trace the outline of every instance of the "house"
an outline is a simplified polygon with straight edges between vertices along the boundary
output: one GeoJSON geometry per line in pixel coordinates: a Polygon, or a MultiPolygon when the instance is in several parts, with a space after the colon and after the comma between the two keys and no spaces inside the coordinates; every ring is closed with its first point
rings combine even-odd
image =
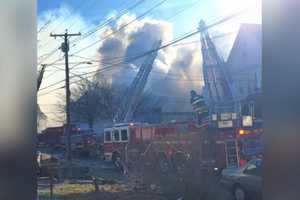
{"type": "Polygon", "coordinates": [[[226,63],[226,68],[230,75],[229,80],[233,86],[234,90],[232,91],[234,96],[235,100],[242,100],[246,98],[250,95],[261,92],[261,85],[262,63],[262,55],[261,57],[262,49],[262,42],[261,25],[255,24],[241,24],[240,28],[226,63]]]}

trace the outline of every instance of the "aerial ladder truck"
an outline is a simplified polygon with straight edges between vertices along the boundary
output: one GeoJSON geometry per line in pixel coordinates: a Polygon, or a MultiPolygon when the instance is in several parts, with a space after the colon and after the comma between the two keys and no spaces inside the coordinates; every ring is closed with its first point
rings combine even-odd
{"type": "Polygon", "coordinates": [[[232,83],[231,79],[231,75],[227,70],[225,61],[220,57],[214,44],[207,30],[207,27],[202,19],[199,25],[199,30],[201,34],[201,40],[203,64],[204,89],[203,94],[206,105],[209,111],[209,130],[202,135],[202,160],[207,164],[209,163],[220,168],[229,167],[239,167],[240,163],[240,158],[243,144],[243,137],[246,136],[259,134],[263,131],[260,129],[252,129],[252,119],[248,119],[249,123],[246,131],[242,124],[243,117],[240,108],[240,102],[235,96],[234,92],[237,86],[232,83]]]}
{"type": "Polygon", "coordinates": [[[111,160],[120,167],[124,168],[127,159],[126,155],[128,144],[132,140],[134,139],[132,135],[132,130],[133,124],[138,124],[133,122],[133,116],[142,95],[148,79],[150,73],[153,67],[153,64],[156,58],[157,54],[156,50],[162,45],[160,40],[153,45],[152,49],[154,49],[145,59],[141,65],[138,72],[136,76],[124,94],[124,98],[113,120],[113,127],[105,128],[104,133],[104,155],[106,160],[111,160]]]}

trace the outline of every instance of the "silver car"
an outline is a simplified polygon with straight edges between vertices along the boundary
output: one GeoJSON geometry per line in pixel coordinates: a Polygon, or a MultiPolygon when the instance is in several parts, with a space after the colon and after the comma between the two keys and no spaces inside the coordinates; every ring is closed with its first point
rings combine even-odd
{"type": "Polygon", "coordinates": [[[222,185],[226,187],[234,196],[236,200],[257,200],[261,199],[262,193],[261,195],[262,187],[262,178],[261,174],[262,166],[262,159],[254,159],[250,161],[247,164],[242,167],[234,169],[226,169],[222,171],[222,177],[220,181],[222,185]]]}

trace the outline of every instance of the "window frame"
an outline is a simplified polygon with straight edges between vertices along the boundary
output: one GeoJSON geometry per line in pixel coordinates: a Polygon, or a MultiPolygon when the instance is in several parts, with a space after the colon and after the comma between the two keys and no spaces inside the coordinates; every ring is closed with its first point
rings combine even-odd
{"type": "Polygon", "coordinates": [[[109,143],[113,142],[112,133],[112,131],[110,130],[105,130],[104,133],[104,141],[105,143],[109,143]],[[107,140],[107,135],[111,136],[110,137],[110,140],[107,140]]]}
{"type": "Polygon", "coordinates": [[[125,129],[120,129],[120,138],[121,140],[119,141],[125,142],[129,141],[129,132],[127,128],[125,129]],[[123,139],[122,134],[123,136],[122,132],[125,131],[126,131],[126,138],[128,139],[124,140],[123,139]]]}
{"type": "Polygon", "coordinates": [[[120,130],[118,129],[113,129],[112,133],[113,135],[113,141],[116,142],[120,142],[121,140],[120,134],[120,130]],[[116,140],[116,137],[114,136],[118,135],[118,140],[116,140]]]}

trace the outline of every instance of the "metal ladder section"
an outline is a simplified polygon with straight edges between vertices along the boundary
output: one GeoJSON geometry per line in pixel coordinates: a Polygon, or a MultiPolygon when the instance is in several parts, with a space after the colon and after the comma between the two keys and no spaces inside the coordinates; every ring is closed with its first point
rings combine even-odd
{"type": "Polygon", "coordinates": [[[239,167],[239,162],[238,145],[237,140],[233,140],[235,139],[231,140],[227,140],[225,144],[226,160],[226,164],[227,168],[239,167]]]}

